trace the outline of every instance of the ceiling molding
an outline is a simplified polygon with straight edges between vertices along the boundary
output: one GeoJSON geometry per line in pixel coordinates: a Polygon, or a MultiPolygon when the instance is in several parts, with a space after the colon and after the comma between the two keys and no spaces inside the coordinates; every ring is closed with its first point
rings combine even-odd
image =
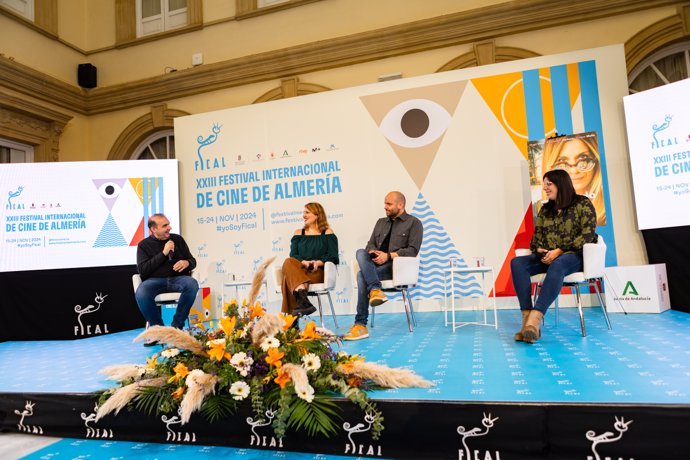
{"type": "Polygon", "coordinates": [[[480,42],[498,37],[624,14],[666,6],[683,4],[683,1],[663,0],[582,0],[575,2],[568,0],[517,0],[500,4],[331,39],[281,49],[191,68],[172,73],[111,86],[95,88],[88,91],[66,84],[16,63],[8,64],[7,59],[0,59],[0,85],[6,85],[15,90],[86,115],[105,113],[145,105],[155,104],[193,95],[270,80],[276,80],[302,74],[467,43],[480,42]]]}

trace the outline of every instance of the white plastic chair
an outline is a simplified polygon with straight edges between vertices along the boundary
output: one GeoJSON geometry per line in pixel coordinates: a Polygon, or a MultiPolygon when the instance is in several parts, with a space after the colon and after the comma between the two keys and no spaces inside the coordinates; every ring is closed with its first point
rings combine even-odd
{"type": "MultiPolygon", "coordinates": [[[[607,310],[599,289],[599,283],[603,284],[605,264],[606,245],[602,236],[598,235],[597,243],[586,243],[583,247],[583,271],[570,274],[564,278],[563,286],[572,288],[570,289],[576,293],[576,301],[580,319],[582,335],[584,338],[586,334],[580,288],[581,286],[594,287],[596,293],[609,330],[611,329],[611,325],[608,315],[607,310]]],[[[540,274],[533,275],[530,279],[534,287],[533,303],[536,300],[542,283],[546,275],[544,272],[540,274]]],[[[529,255],[532,252],[528,249],[517,249],[515,252],[517,256],[529,255]]],[[[555,318],[556,324],[558,324],[559,302],[558,304],[558,296],[555,300],[555,318]]]]}
{"type": "MultiPolygon", "coordinates": [[[[335,289],[337,280],[337,266],[332,262],[325,262],[324,267],[324,283],[309,283],[308,296],[316,297],[320,319],[321,327],[325,327],[324,322],[321,298],[322,295],[326,295],[329,303],[331,312],[335,327],[338,328],[338,325],[334,309],[334,305],[330,293],[335,289]]],[[[282,265],[276,266],[274,272],[274,279],[276,283],[276,292],[280,293],[283,280],[282,265]]]]}
{"type": "MultiPolygon", "coordinates": [[[[177,292],[165,292],[156,296],[154,300],[157,306],[161,309],[163,305],[170,304],[174,304],[178,303],[181,293],[177,292]]],[[[132,277],[133,288],[135,293],[142,282],[141,276],[138,274],[134,274],[132,277]]],[[[147,321],[146,328],[150,327],[147,321]]]]}
{"type": "MultiPolygon", "coordinates": [[[[413,332],[413,324],[416,328],[417,323],[408,289],[415,287],[418,281],[420,261],[419,257],[397,257],[393,259],[393,266],[392,268],[393,278],[389,280],[381,280],[382,290],[386,292],[399,292],[402,294],[405,311],[410,332],[413,332]]],[[[352,260],[353,274],[353,279],[356,280],[359,270],[359,266],[356,260],[352,260]]],[[[376,307],[372,307],[372,317],[371,326],[374,327],[376,307]]]]}

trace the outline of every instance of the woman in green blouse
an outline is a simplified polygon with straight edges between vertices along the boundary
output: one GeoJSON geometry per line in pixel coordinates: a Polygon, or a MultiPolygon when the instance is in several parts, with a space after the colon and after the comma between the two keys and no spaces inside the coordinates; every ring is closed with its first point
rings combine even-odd
{"type": "Polygon", "coordinates": [[[326,262],[339,263],[338,252],[338,240],[328,223],[326,214],[321,204],[313,202],[305,205],[303,214],[304,226],[296,230],[291,240],[290,257],[285,260],[282,267],[283,276],[282,291],[283,298],[282,305],[282,312],[303,316],[312,314],[317,310],[309,300],[307,295],[309,283],[322,283],[324,279],[324,266],[326,262]]]}
{"type": "Polygon", "coordinates": [[[540,337],[540,327],[542,318],[561,290],[565,276],[583,270],[583,247],[585,243],[596,243],[596,211],[590,199],[585,196],[576,194],[569,174],[560,168],[544,173],[543,186],[548,200],[541,208],[536,219],[534,232],[530,246],[532,254],[514,258],[511,262],[511,272],[522,315],[522,326],[520,331],[515,334],[515,340],[533,343],[540,337]],[[530,276],[546,272],[536,303],[532,306],[531,285],[530,276]]]}

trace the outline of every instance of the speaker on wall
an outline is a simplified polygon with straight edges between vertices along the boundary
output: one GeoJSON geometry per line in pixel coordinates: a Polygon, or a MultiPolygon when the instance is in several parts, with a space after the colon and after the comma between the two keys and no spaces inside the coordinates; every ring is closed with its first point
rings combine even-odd
{"type": "Polygon", "coordinates": [[[93,65],[89,63],[83,64],[78,64],[78,83],[80,87],[87,88],[93,88],[97,86],[97,68],[93,65]]]}

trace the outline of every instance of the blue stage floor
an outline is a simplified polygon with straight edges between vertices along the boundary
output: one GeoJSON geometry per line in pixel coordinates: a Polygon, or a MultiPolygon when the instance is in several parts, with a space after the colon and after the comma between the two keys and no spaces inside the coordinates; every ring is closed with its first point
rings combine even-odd
{"type": "MultiPolygon", "coordinates": [[[[674,311],[658,314],[610,315],[614,330],[608,331],[599,309],[585,309],[588,337],[582,338],[576,308],[561,309],[559,326],[555,326],[553,314],[548,315],[540,341],[533,345],[513,342],[513,334],[519,328],[519,313],[515,310],[498,311],[499,328],[470,325],[452,332],[451,327],[445,327],[442,312],[418,313],[418,327],[410,334],[403,314],[378,314],[369,339],[342,344],[346,352],[364,354],[367,359],[394,367],[409,367],[437,385],[430,389],[404,389],[376,391],[370,395],[376,399],[581,403],[690,404],[690,391],[687,384],[690,373],[690,314],[674,311]]],[[[142,363],[154,350],[132,342],[138,330],[72,341],[16,342],[0,342],[0,392],[80,393],[96,391],[113,386],[97,371],[111,364],[142,363]]],[[[351,324],[352,317],[340,316],[338,333],[344,333],[351,324]]],[[[473,320],[474,312],[463,312],[462,320],[473,320]]],[[[325,326],[333,327],[328,319],[325,326]]]]}

